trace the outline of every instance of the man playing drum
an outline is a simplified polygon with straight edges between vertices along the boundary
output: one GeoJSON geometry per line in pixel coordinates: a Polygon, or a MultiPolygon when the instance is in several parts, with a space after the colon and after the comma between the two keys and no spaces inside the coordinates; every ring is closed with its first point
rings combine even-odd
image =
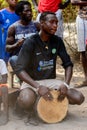
{"type": "Polygon", "coordinates": [[[15,70],[14,70],[17,75],[23,82],[22,84],[20,93],[18,97],[17,101],[20,107],[27,110],[33,106],[34,106],[34,102],[36,101],[36,93],[35,93],[36,91],[38,95],[43,97],[46,100],[52,100],[53,98],[50,92],[50,87],[56,89],[58,89],[60,92],[60,97],[57,99],[61,101],[62,100],[66,97],[68,98],[70,104],[77,104],[79,105],[83,103],[84,99],[84,97],[81,92],[78,91],[72,88],[68,88],[72,76],[73,64],[67,52],[63,42],[62,39],[57,36],[54,35],[57,29],[58,21],[56,16],[55,13],[49,12],[45,12],[41,14],[40,20],[41,28],[39,34],[36,34],[27,39],[26,39],[20,52],[18,56],[18,58],[15,70]],[[56,80],[56,64],[57,56],[59,56],[60,57],[62,61],[62,65],[65,70],[65,80],[64,82],[56,80]]]}

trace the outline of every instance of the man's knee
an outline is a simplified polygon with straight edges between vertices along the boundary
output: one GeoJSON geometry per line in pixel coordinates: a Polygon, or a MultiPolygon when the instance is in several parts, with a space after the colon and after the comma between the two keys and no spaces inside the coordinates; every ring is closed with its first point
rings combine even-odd
{"type": "Polygon", "coordinates": [[[36,100],[36,93],[31,89],[27,88],[22,90],[21,91],[17,100],[20,107],[24,109],[29,110],[34,104],[36,100]]]}
{"type": "Polygon", "coordinates": [[[18,56],[13,56],[9,58],[9,62],[13,70],[14,70],[14,69],[16,65],[16,63],[18,56]]]}
{"type": "Polygon", "coordinates": [[[80,92],[74,89],[70,89],[68,92],[68,95],[69,103],[74,105],[75,104],[80,105],[84,102],[85,98],[83,94],[80,92]]]}
{"type": "Polygon", "coordinates": [[[77,104],[80,105],[84,102],[85,98],[82,93],[79,93],[79,97],[77,101],[78,101],[77,104]]]}

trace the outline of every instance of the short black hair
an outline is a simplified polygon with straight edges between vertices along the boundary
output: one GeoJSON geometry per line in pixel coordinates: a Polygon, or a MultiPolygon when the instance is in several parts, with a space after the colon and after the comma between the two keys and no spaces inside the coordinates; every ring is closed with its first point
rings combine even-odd
{"type": "Polygon", "coordinates": [[[19,1],[16,6],[15,9],[15,13],[18,15],[23,11],[24,7],[24,5],[29,5],[31,8],[31,3],[27,1],[22,1],[24,0],[20,1],[19,1]]]}
{"type": "Polygon", "coordinates": [[[41,20],[46,21],[47,18],[45,17],[49,14],[51,14],[56,16],[56,14],[52,12],[48,11],[41,13],[40,20],[41,22],[41,20]]]}

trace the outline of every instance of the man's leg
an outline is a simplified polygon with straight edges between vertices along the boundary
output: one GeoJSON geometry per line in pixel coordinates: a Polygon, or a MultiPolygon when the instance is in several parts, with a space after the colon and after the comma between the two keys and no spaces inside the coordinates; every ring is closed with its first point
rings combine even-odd
{"type": "Polygon", "coordinates": [[[7,86],[2,86],[4,87],[0,87],[1,94],[2,100],[2,104],[4,105],[1,105],[2,109],[1,107],[0,120],[0,125],[5,125],[8,121],[8,90],[7,86]]]}
{"type": "Polygon", "coordinates": [[[9,58],[9,62],[13,70],[15,69],[16,63],[18,56],[14,55],[16,56],[13,56],[9,58]]]}
{"type": "Polygon", "coordinates": [[[84,74],[85,78],[85,82],[84,80],[86,87],[87,85],[87,56],[86,52],[82,52],[81,55],[82,63],[84,74]]]}
{"type": "MultiPolygon", "coordinates": [[[[12,80],[14,80],[14,72],[17,60],[18,56],[15,55],[9,58],[9,62],[13,70],[12,69],[13,73],[12,71],[13,74],[13,76],[12,80]]],[[[16,76],[17,81],[15,82],[19,82],[21,86],[22,81],[16,76]]],[[[13,85],[13,87],[14,87],[14,86],[13,85]]],[[[15,88],[16,88],[16,87],[15,86],[15,88]]]]}
{"type": "Polygon", "coordinates": [[[76,105],[74,104],[81,105],[82,104],[85,98],[84,98],[83,94],[79,91],[76,90],[76,89],[70,88],[72,89],[68,89],[67,95],[68,101],[69,99],[69,104],[76,105]]]}
{"type": "Polygon", "coordinates": [[[82,52],[80,53],[81,57],[81,61],[83,69],[85,80],[83,82],[76,84],[76,88],[86,87],[87,85],[87,55],[85,50],[84,52],[82,52]]]}
{"type": "Polygon", "coordinates": [[[78,16],[77,16],[76,20],[77,34],[77,41],[78,45],[77,43],[78,49],[78,50],[80,53],[81,57],[81,61],[84,73],[85,78],[86,79],[82,82],[77,83],[75,87],[79,88],[85,86],[87,86],[87,61],[86,46],[87,32],[87,20],[85,20],[81,18],[78,16]]]}
{"type": "Polygon", "coordinates": [[[36,102],[35,104],[37,97],[36,92],[35,92],[30,88],[25,88],[21,90],[19,95],[17,99],[17,102],[19,110],[23,110],[19,112],[22,112],[22,114],[24,109],[24,113],[27,114],[27,117],[25,121],[25,124],[28,125],[32,124],[33,125],[38,125],[38,123],[39,123],[37,119],[36,108],[35,109],[36,105],[35,107],[36,102]]]}
{"type": "Polygon", "coordinates": [[[19,106],[23,109],[27,111],[28,110],[32,108],[30,107],[32,107],[36,100],[36,94],[33,90],[29,88],[26,88],[21,90],[19,95],[17,99],[19,106]]]}

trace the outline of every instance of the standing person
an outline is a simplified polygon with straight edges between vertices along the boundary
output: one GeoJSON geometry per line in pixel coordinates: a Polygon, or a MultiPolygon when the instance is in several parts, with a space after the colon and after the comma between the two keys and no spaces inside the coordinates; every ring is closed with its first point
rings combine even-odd
{"type": "Polygon", "coordinates": [[[9,56],[10,55],[6,52],[5,48],[6,44],[6,40],[8,28],[11,24],[18,20],[19,20],[19,15],[18,17],[15,13],[15,7],[18,1],[19,0],[6,0],[7,4],[8,2],[8,7],[4,8],[5,9],[0,10],[0,22],[2,33],[2,42],[0,44],[1,44],[0,47],[2,47],[2,49],[1,53],[0,58],[5,60],[7,63],[9,56]]]}
{"type": "MultiPolygon", "coordinates": [[[[14,23],[9,27],[8,32],[7,38],[6,41],[6,49],[8,53],[9,51],[10,55],[11,56],[17,55],[15,56],[17,56],[20,50],[25,39],[29,37],[37,32],[38,32],[39,28],[39,24],[35,22],[32,21],[32,13],[31,4],[27,1],[21,1],[19,2],[18,2],[15,9],[15,13],[20,17],[20,20],[14,23]]],[[[9,59],[11,59],[16,57],[12,57],[9,59]]]]}
{"type": "Polygon", "coordinates": [[[34,103],[36,99],[35,91],[38,95],[43,97],[46,100],[52,100],[52,96],[50,92],[50,87],[58,89],[60,91],[60,95],[59,100],[60,100],[64,99],[65,95],[68,99],[70,104],[76,104],[80,105],[84,100],[84,97],[81,92],[78,91],[72,88],[68,88],[70,83],[71,77],[72,77],[73,65],[70,59],[70,57],[67,53],[62,39],[59,37],[55,35],[54,35],[57,29],[57,27],[58,21],[56,16],[55,13],[49,12],[45,12],[41,14],[40,19],[40,24],[41,26],[39,34],[36,34],[32,36],[26,40],[25,41],[21,50],[18,56],[17,63],[16,61],[16,66],[14,70],[18,77],[23,81],[18,99],[17,101],[20,107],[26,110],[30,110],[28,109],[31,108],[32,105],[34,108],[34,103]],[[56,64],[57,56],[59,56],[60,57],[62,61],[62,65],[65,70],[65,81],[59,81],[56,79],[56,64]]]}
{"type": "Polygon", "coordinates": [[[7,123],[8,121],[8,93],[7,80],[7,70],[6,65],[4,61],[5,60],[0,59],[0,98],[1,96],[0,101],[0,125],[3,125],[7,123]],[[1,109],[1,103],[3,103],[3,112],[1,109]]]}
{"type": "Polygon", "coordinates": [[[62,9],[65,9],[63,8],[67,7],[68,3],[69,5],[70,0],[68,0],[64,3],[62,3],[62,0],[49,0],[51,1],[47,0],[39,0],[37,5],[37,0],[33,0],[33,2],[36,8],[38,8],[38,11],[39,13],[36,19],[36,21],[39,21],[39,18],[42,12],[49,11],[56,13],[56,14],[58,21],[58,27],[56,32],[55,33],[55,34],[63,39],[63,30],[64,32],[63,26],[63,22],[62,9]]]}
{"type": "Polygon", "coordinates": [[[79,7],[78,15],[77,16],[76,20],[77,34],[77,41],[78,45],[77,43],[78,48],[78,52],[80,52],[82,65],[84,73],[85,79],[84,81],[76,85],[76,87],[79,87],[77,88],[87,86],[87,1],[80,0],[82,1],[76,0],[71,0],[71,3],[74,5],[78,5],[79,7]]]}

